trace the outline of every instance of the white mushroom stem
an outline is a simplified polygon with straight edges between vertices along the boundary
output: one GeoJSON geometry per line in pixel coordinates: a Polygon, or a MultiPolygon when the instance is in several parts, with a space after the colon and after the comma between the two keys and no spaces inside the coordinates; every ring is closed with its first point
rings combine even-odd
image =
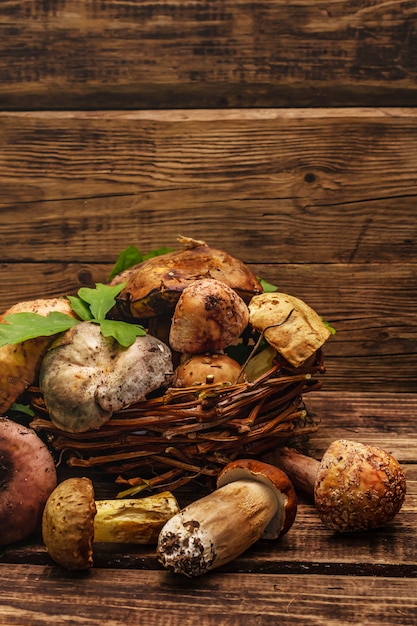
{"type": "Polygon", "coordinates": [[[226,485],[202,499],[195,501],[169,520],[160,533],[157,552],[158,559],[164,567],[176,573],[181,573],[190,577],[201,575],[232,560],[241,554],[260,538],[277,511],[278,501],[272,489],[266,485],[252,480],[241,480],[226,485]]]}
{"type": "Polygon", "coordinates": [[[220,473],[217,480],[217,491],[191,504],[166,523],[159,536],[157,552],[158,559],[166,568],[190,577],[200,575],[216,567],[226,564],[241,554],[261,537],[268,539],[276,539],[284,535],[291,527],[296,516],[297,506],[295,490],[287,475],[278,468],[254,459],[240,459],[227,464],[220,473]]]}

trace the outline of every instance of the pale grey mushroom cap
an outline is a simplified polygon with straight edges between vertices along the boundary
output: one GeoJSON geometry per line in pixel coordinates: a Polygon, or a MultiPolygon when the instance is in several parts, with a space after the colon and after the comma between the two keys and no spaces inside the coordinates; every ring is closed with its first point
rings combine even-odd
{"type": "Polygon", "coordinates": [[[81,432],[99,428],[108,421],[113,413],[133,403],[144,400],[149,393],[169,383],[173,374],[172,355],[168,346],[151,335],[137,337],[135,343],[127,348],[123,347],[114,340],[103,336],[98,325],[90,322],[82,322],[72,328],[56,341],[43,359],[40,374],[40,385],[51,420],[57,427],[69,432],[81,432]]]}

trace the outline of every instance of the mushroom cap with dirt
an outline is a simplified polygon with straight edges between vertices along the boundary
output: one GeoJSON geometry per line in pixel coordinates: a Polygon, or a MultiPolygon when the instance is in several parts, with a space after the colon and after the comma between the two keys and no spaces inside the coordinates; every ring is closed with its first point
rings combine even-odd
{"type": "Polygon", "coordinates": [[[171,350],[164,343],[150,335],[139,336],[133,344],[127,348],[122,346],[114,339],[101,334],[99,325],[89,322],[81,322],[60,336],[50,348],[44,358],[42,363],[39,380],[45,403],[52,422],[59,428],[68,432],[83,432],[99,428],[110,419],[113,413],[130,404],[144,400],[148,394],[171,382],[173,371],[171,350]]]}
{"type": "Polygon", "coordinates": [[[401,509],[406,493],[406,482],[405,475],[398,461],[388,452],[377,446],[344,439],[333,441],[319,461],[302,454],[291,448],[280,448],[264,456],[266,460],[282,468],[289,476],[296,488],[308,493],[314,500],[317,511],[323,523],[327,528],[341,533],[373,529],[381,526],[392,520],[401,509]]]}
{"type": "Polygon", "coordinates": [[[172,313],[183,289],[192,282],[204,278],[212,278],[223,282],[240,295],[245,302],[249,302],[253,295],[262,293],[262,287],[255,275],[242,261],[223,251],[209,246],[203,241],[182,237],[178,240],[183,243],[183,249],[151,258],[117,276],[112,280],[113,284],[127,281],[125,286],[116,299],[119,312],[122,317],[144,319],[172,313]]]}
{"type": "Polygon", "coordinates": [[[247,380],[245,373],[242,370],[242,366],[235,360],[226,354],[214,353],[205,353],[194,355],[185,355],[175,370],[172,385],[174,387],[189,387],[197,385],[217,384],[226,383],[233,384],[247,380]]]}
{"type": "Polygon", "coordinates": [[[194,281],[184,288],[177,302],[172,320],[169,336],[169,343],[172,349],[180,353],[193,354],[200,354],[206,352],[218,352],[235,343],[246,328],[249,321],[248,307],[240,296],[226,284],[218,280],[212,279],[203,279],[194,281]]]}
{"type": "Polygon", "coordinates": [[[0,418],[0,529],[0,545],[7,545],[27,538],[39,528],[45,504],[50,494],[56,486],[57,478],[54,460],[45,444],[34,431],[24,426],[5,418],[0,418]]]}

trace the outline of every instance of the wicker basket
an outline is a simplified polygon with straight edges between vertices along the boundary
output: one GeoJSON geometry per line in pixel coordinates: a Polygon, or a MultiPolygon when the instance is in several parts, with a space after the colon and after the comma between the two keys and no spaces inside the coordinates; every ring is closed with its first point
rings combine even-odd
{"type": "Polygon", "coordinates": [[[174,489],[196,479],[212,482],[224,465],[239,457],[258,457],[267,451],[280,445],[302,445],[318,427],[318,419],[307,411],[303,402],[303,394],[322,386],[318,375],[324,373],[322,354],[319,350],[304,366],[294,369],[285,362],[277,362],[272,369],[254,381],[236,384],[204,385],[179,389],[170,387],[163,395],[131,406],[113,414],[112,418],[98,430],[74,434],[62,431],[55,427],[49,418],[39,389],[31,388],[31,398],[35,417],[30,425],[38,432],[43,431],[59,458],[59,463],[65,462],[71,468],[94,468],[116,476],[116,482],[127,485],[132,494],[145,488],[160,489],[174,489]]]}

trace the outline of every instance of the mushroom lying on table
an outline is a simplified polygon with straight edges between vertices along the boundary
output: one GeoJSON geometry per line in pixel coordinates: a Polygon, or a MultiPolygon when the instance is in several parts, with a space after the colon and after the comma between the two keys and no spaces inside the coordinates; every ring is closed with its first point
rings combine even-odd
{"type": "Polygon", "coordinates": [[[392,455],[378,447],[342,439],[333,442],[323,455],[321,462],[302,454],[291,448],[278,449],[264,456],[267,461],[275,464],[288,474],[295,487],[309,494],[314,500],[319,515],[325,527],[338,532],[348,532],[375,528],[383,525],[394,518],[401,508],[406,494],[406,482],[404,473],[399,463],[392,455]]]}
{"type": "Polygon", "coordinates": [[[127,348],[123,347],[113,339],[102,336],[99,325],[89,322],[81,322],[62,335],[52,346],[43,359],[39,379],[45,402],[51,419],[56,426],[67,432],[82,432],[98,428],[108,421],[114,412],[131,404],[145,399],[146,395],[171,381],[173,370],[171,352],[167,345],[150,335],[139,336],[133,344],[127,348]]]}
{"type": "Polygon", "coordinates": [[[122,500],[94,500],[94,488],[91,479],[84,478],[70,478],[59,484],[49,497],[43,512],[42,529],[43,540],[49,555],[59,565],[69,570],[81,570],[93,567],[93,542],[109,542],[139,544],[156,543],[160,531],[167,520],[179,511],[178,503],[171,492],[164,492],[144,498],[122,500]]]}
{"type": "Polygon", "coordinates": [[[275,539],[283,536],[291,527],[295,518],[297,507],[295,491],[289,479],[281,470],[268,464],[254,460],[240,460],[228,464],[219,475],[216,491],[190,504],[168,521],[160,532],[157,549],[157,558],[164,567],[176,573],[180,573],[190,577],[198,576],[229,562],[241,554],[260,538],[275,539]]]}
{"type": "Polygon", "coordinates": [[[7,545],[29,537],[40,525],[44,506],[50,494],[56,486],[57,480],[55,465],[52,457],[47,447],[34,431],[12,421],[6,418],[0,418],[0,545],[7,545]]]}

